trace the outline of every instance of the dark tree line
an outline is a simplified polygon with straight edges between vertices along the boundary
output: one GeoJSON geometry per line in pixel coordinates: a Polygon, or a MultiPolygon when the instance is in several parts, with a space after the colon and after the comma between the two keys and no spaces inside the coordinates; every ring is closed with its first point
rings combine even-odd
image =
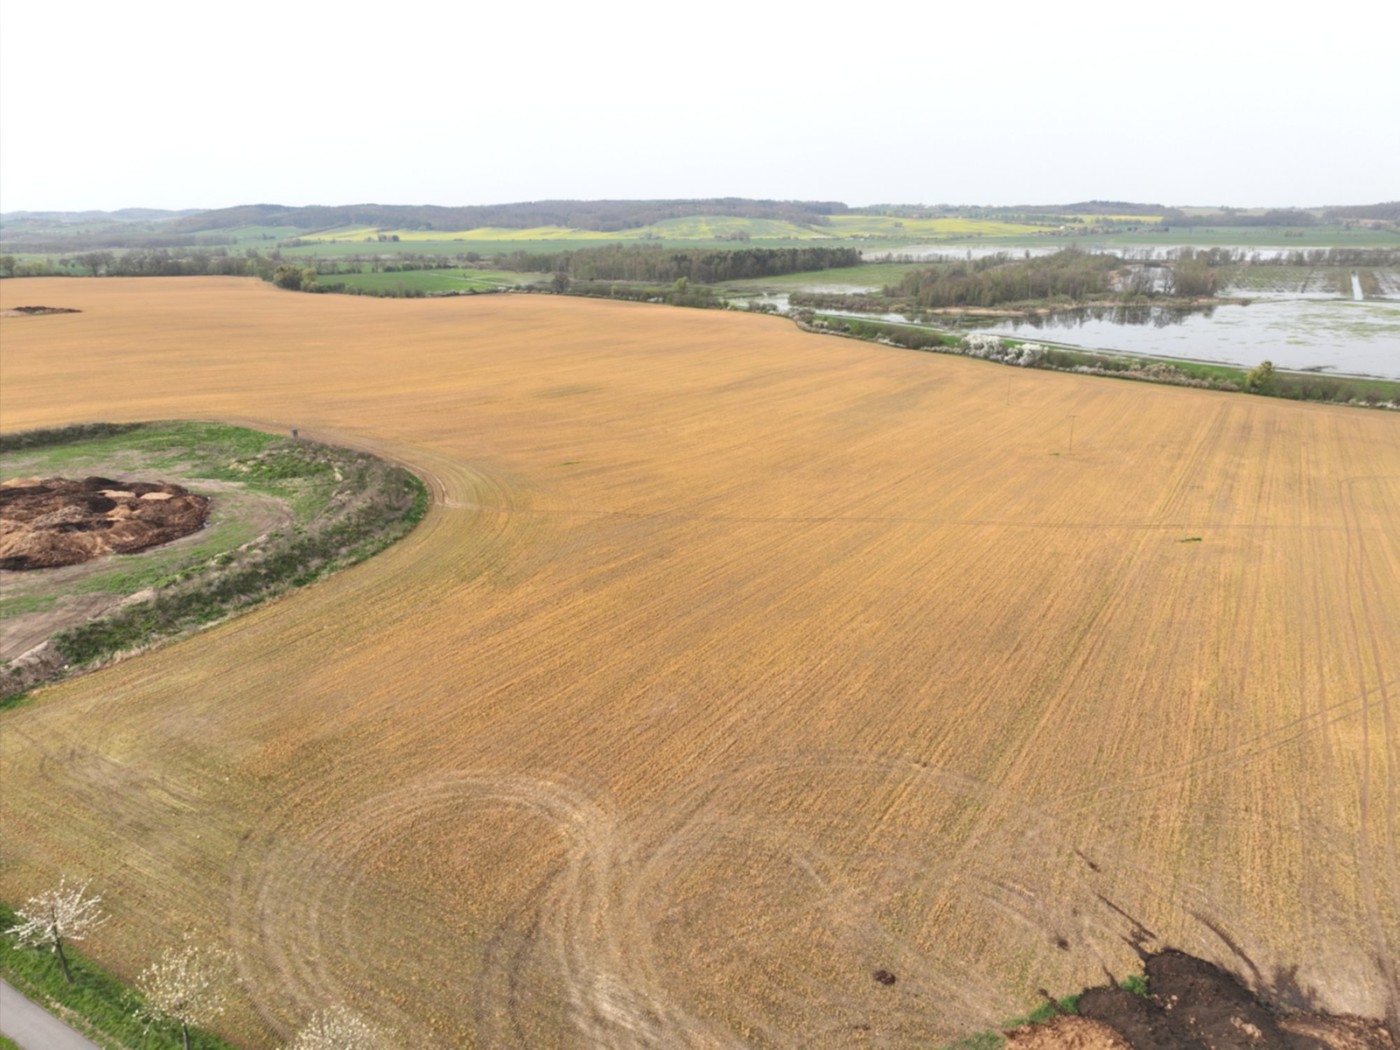
{"type": "MultiPolygon", "coordinates": [[[[101,250],[67,254],[54,259],[21,262],[11,255],[0,256],[0,276],[80,275],[85,276],[252,276],[272,281],[276,271],[289,261],[278,248],[263,254],[254,249],[238,251],[216,248],[142,248],[123,251],[101,250]]],[[[449,256],[406,253],[386,257],[363,255],[295,258],[295,265],[322,275],[365,272],[402,272],[471,266],[480,263],[482,258],[477,252],[467,252],[449,256]]]]}
{"type": "Polygon", "coordinates": [[[1323,209],[1323,217],[1330,222],[1338,222],[1367,219],[1396,222],[1400,222],[1400,200],[1370,205],[1331,207],[1323,209]]]}
{"type": "Polygon", "coordinates": [[[1163,216],[1163,223],[1181,227],[1311,227],[1319,224],[1319,217],[1312,212],[1302,209],[1272,209],[1256,215],[1231,209],[1222,212],[1205,214],[1189,214],[1175,210],[1163,216]]]}
{"type": "Polygon", "coordinates": [[[536,273],[560,273],[575,281],[624,281],[668,283],[683,279],[693,284],[706,284],[860,265],[860,249],[830,247],[714,249],[667,249],[659,246],[619,245],[551,253],[514,252],[496,257],[493,262],[502,269],[536,273]]]}
{"type": "Polygon", "coordinates": [[[202,242],[196,235],[164,232],[131,231],[115,228],[93,232],[73,233],[49,231],[36,233],[22,229],[7,230],[3,242],[5,251],[19,253],[68,252],[103,249],[157,248],[195,247],[202,242]]]}

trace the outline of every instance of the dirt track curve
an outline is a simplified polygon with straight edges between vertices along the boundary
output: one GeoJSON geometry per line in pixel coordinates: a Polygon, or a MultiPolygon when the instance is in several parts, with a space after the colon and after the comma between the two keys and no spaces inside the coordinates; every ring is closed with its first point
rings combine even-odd
{"type": "Polygon", "coordinates": [[[343,1001],[423,1046],[922,1046],[997,1024],[1038,1004],[1037,988],[1071,990],[1135,968],[1134,944],[1172,944],[1223,964],[1282,1001],[1374,1016],[1400,1007],[1396,764],[1400,759],[1400,417],[1020,370],[803,334],[781,319],[536,296],[398,302],[284,293],[252,281],[202,279],[0,282],[0,295],[79,308],[82,313],[4,319],[3,427],[180,417],[252,421],[401,458],[430,480],[435,506],[414,535],[373,561],[209,632],[46,693],[0,718],[0,899],[21,900],[65,872],[94,879],[116,916],[91,943],[98,956],[129,976],[191,926],[235,950],[244,991],[225,1028],[250,1047],[274,1046],[316,1009],[343,1001]]]}

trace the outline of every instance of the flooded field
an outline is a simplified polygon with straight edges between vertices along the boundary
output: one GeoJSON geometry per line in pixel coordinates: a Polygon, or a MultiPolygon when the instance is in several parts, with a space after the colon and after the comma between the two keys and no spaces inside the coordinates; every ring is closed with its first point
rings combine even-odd
{"type": "MultiPolygon", "coordinates": [[[[1400,271],[1327,265],[1313,266],[1281,265],[1265,260],[1225,267],[1223,296],[1249,301],[1189,311],[1165,305],[1070,309],[1051,316],[1000,319],[988,329],[998,334],[1091,349],[1253,367],[1266,359],[1283,369],[1400,379],[1400,271]]],[[[788,291],[746,296],[735,303],[786,314],[792,310],[788,291]]],[[[849,294],[878,291],[878,286],[832,280],[801,287],[802,292],[849,294]]],[[[833,309],[822,312],[894,322],[912,320],[897,312],[865,313],[833,309]]]]}
{"type": "Polygon", "coordinates": [[[1224,363],[1251,367],[1267,359],[1280,368],[1400,379],[1400,302],[1303,299],[1269,300],[1244,305],[1225,305],[1197,312],[1175,311],[1165,307],[1082,310],[1028,319],[1007,319],[990,330],[1022,339],[1037,335],[1047,341],[1095,349],[1224,363]]]}

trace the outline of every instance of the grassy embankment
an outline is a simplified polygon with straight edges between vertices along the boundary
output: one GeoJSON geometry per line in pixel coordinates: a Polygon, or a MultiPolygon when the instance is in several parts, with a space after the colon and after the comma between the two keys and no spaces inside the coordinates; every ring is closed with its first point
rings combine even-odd
{"type": "MultiPolygon", "coordinates": [[[[69,984],[53,951],[17,946],[9,931],[16,923],[15,911],[0,903],[0,975],[15,988],[100,1044],[118,1050],[177,1050],[183,1046],[178,1024],[146,1024],[144,997],[68,943],[64,947],[75,980],[69,984]]],[[[212,1034],[191,1027],[189,1043],[191,1050],[234,1050],[232,1045],[212,1034]]],[[[0,1036],[0,1050],[16,1045],[0,1036]]]]}
{"type": "MultiPolygon", "coordinates": [[[[71,594],[154,592],[148,597],[126,603],[101,618],[60,631],[52,640],[66,664],[79,672],[119,654],[207,624],[370,557],[407,533],[426,511],[427,491],[409,471],[363,453],[216,423],[170,422],[131,426],[89,425],[13,434],[0,438],[7,473],[38,476],[107,474],[176,477],[198,492],[201,480],[217,483],[217,500],[225,509],[211,520],[200,543],[191,546],[173,545],[112,559],[105,570],[35,594],[18,585],[0,608],[0,617],[45,610],[71,594]],[[257,518],[270,503],[284,505],[288,523],[261,534],[257,518]]],[[[23,683],[0,681],[0,693],[14,694],[23,683]]]]}

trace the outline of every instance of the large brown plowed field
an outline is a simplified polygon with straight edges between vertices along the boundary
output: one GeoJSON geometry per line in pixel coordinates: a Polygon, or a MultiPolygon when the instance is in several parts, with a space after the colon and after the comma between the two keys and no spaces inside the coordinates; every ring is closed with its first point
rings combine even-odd
{"type": "Polygon", "coordinates": [[[290,294],[248,280],[0,281],[3,305],[56,304],[82,313],[3,319],[3,429],[80,421],[194,417],[257,422],[400,457],[429,478],[436,504],[414,535],[370,562],[204,634],[47,692],[3,717],[1,898],[17,903],[67,873],[92,879],[116,916],[91,943],[99,958],[132,975],[190,925],[236,950],[243,996],[224,1028],[252,1048],[274,1045],[316,1009],[343,1000],[421,1046],[927,1046],[1034,1007],[1038,988],[1068,991],[1136,967],[1131,941],[1155,938],[1218,961],[1286,999],[1378,1016],[1400,1004],[1400,870],[1396,838],[1400,744],[1400,420],[1395,415],[1027,371],[804,334],[780,319],[539,296],[399,301],[290,294]]]}

